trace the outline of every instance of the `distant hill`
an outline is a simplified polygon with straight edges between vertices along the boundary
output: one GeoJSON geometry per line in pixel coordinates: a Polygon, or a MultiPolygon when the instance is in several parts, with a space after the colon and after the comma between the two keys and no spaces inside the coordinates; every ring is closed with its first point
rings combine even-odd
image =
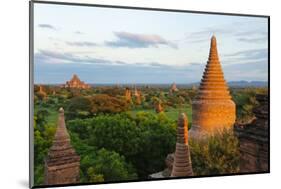
{"type": "MultiPolygon", "coordinates": [[[[231,87],[240,87],[238,88],[243,87],[243,88],[246,87],[266,87],[268,86],[268,82],[266,81],[246,81],[242,80],[240,81],[232,81],[228,82],[228,86],[231,87]]],[[[187,86],[198,86],[201,84],[198,82],[194,83],[187,84],[187,86]]],[[[180,86],[182,85],[177,85],[180,86]]],[[[184,86],[183,84],[182,86],[184,86]]]]}
{"type": "Polygon", "coordinates": [[[231,81],[227,83],[229,84],[228,85],[231,87],[266,87],[268,86],[268,82],[266,81],[249,81],[251,82],[247,81],[231,81]]]}

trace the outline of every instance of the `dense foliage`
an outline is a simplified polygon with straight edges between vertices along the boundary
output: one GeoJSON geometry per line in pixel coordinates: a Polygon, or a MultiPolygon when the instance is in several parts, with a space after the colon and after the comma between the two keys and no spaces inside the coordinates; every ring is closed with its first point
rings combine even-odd
{"type": "MultiPolygon", "coordinates": [[[[176,139],[176,123],[179,112],[185,112],[188,116],[190,128],[192,122],[191,101],[196,93],[196,88],[184,89],[171,93],[168,88],[153,88],[145,87],[141,89],[142,96],[140,105],[135,103],[135,98],[132,94],[132,102],[127,103],[124,96],[125,92],[124,88],[114,87],[98,87],[87,90],[77,90],[65,89],[53,86],[44,87],[45,94],[39,92],[39,88],[35,87],[34,103],[35,107],[34,120],[34,161],[35,185],[43,184],[44,160],[51,145],[56,128],[58,111],[61,106],[65,109],[66,123],[71,139],[72,146],[80,157],[80,182],[93,182],[114,181],[138,179],[147,179],[148,175],[165,169],[165,159],[168,154],[174,152],[176,139]],[[164,108],[164,112],[156,113],[154,108],[158,101],[164,108]]],[[[202,142],[190,141],[190,148],[193,170],[196,175],[207,175],[231,173],[239,172],[239,164],[238,139],[231,133],[225,132],[219,135],[213,136],[202,142]]],[[[265,89],[234,89],[230,92],[236,104],[237,116],[237,122],[246,122],[254,118],[253,109],[257,104],[255,93],[266,93],[265,89]]]]}
{"type": "Polygon", "coordinates": [[[237,173],[239,170],[239,151],[238,140],[236,136],[230,131],[225,131],[209,137],[204,140],[200,141],[195,141],[191,140],[189,143],[191,155],[193,170],[195,175],[215,175],[231,173],[237,173]]]}
{"type": "MultiPolygon", "coordinates": [[[[68,122],[68,127],[71,133],[76,133],[80,140],[85,144],[99,149],[103,148],[110,151],[113,151],[125,157],[126,161],[131,163],[136,170],[139,177],[147,178],[148,175],[156,171],[159,171],[163,169],[165,165],[165,159],[167,154],[173,152],[175,145],[175,124],[168,119],[164,114],[154,115],[149,113],[139,112],[134,119],[130,114],[127,114],[103,115],[84,120],[73,120],[68,122]]],[[[87,154],[80,153],[82,157],[87,154]]],[[[78,149],[80,144],[75,144],[78,149]]]]}

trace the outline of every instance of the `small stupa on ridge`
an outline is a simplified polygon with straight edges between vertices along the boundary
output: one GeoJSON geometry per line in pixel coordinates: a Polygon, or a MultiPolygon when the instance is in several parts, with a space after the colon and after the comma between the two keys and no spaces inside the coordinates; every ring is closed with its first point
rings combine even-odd
{"type": "Polygon", "coordinates": [[[65,125],[64,112],[63,108],[60,108],[59,111],[58,125],[56,131],[53,141],[52,145],[45,160],[45,166],[44,183],[47,185],[66,184],[70,184],[78,183],[80,178],[80,157],[76,153],[70,142],[70,137],[67,130],[65,125]]]}
{"type": "Polygon", "coordinates": [[[176,149],[174,155],[174,160],[171,175],[171,177],[178,177],[193,176],[192,164],[191,161],[189,148],[188,143],[188,121],[187,116],[183,113],[181,113],[178,119],[177,134],[176,149]]]}

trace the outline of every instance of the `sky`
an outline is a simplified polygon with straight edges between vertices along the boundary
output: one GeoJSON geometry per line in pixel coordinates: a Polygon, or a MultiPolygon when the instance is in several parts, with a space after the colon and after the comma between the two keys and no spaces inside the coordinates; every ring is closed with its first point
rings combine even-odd
{"type": "Polygon", "coordinates": [[[85,83],[98,84],[127,84],[150,83],[167,84],[175,82],[181,84],[200,82],[208,57],[210,45],[210,39],[212,35],[216,35],[220,60],[226,81],[267,81],[268,75],[268,33],[267,18],[191,13],[168,12],[158,11],[76,6],[35,3],[34,10],[34,84],[61,84],[71,79],[72,75],[77,74],[85,83]]]}

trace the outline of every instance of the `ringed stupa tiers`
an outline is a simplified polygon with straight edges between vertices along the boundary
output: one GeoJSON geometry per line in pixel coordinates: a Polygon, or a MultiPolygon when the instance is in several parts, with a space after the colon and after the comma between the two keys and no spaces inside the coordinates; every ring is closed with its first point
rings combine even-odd
{"type": "Polygon", "coordinates": [[[236,111],[235,104],[232,100],[227,86],[219,59],[217,48],[217,43],[214,35],[211,39],[211,44],[210,48],[209,57],[200,85],[198,92],[192,103],[192,127],[190,131],[190,137],[195,138],[208,134],[212,134],[215,132],[220,131],[224,129],[232,129],[235,122],[236,116],[236,111]]]}
{"type": "Polygon", "coordinates": [[[74,149],[70,143],[70,138],[65,125],[64,112],[63,108],[60,108],[59,111],[58,126],[54,138],[52,146],[49,150],[47,158],[45,160],[45,170],[44,181],[46,185],[64,184],[73,183],[79,183],[80,157],[76,153],[74,149]]]}
{"type": "Polygon", "coordinates": [[[82,82],[76,74],[74,74],[71,80],[66,82],[66,84],[62,87],[67,88],[72,88],[83,89],[87,89],[91,88],[91,86],[87,84],[86,85],[83,81],[82,82]]]}
{"type": "Polygon", "coordinates": [[[173,166],[172,170],[171,177],[176,177],[193,176],[192,164],[191,161],[189,148],[188,143],[188,123],[187,116],[183,113],[182,112],[179,116],[178,120],[177,133],[176,150],[175,150],[173,166]]]}

